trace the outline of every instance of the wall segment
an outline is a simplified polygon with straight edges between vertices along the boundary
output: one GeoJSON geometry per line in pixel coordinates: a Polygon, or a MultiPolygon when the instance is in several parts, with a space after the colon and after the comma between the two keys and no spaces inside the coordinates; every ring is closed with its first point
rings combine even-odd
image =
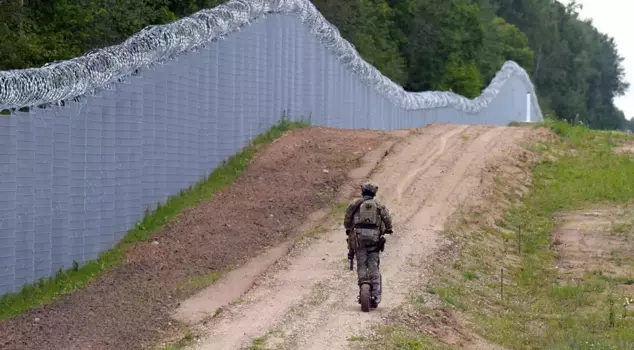
{"type": "Polygon", "coordinates": [[[490,85],[475,100],[447,92],[408,93],[367,64],[307,0],[268,1],[235,0],[216,8],[205,10],[171,24],[147,28],[120,45],[93,52],[73,60],[54,63],[41,68],[0,72],[0,107],[7,108],[32,107],[28,113],[15,112],[10,116],[0,115],[0,294],[17,291],[22,285],[54,274],[60,267],[69,268],[74,261],[82,263],[110,248],[143,216],[144,210],[200,180],[254,137],[279,121],[283,112],[296,119],[309,116],[312,124],[342,128],[371,128],[388,130],[423,126],[432,122],[504,124],[513,121],[524,121],[529,110],[531,122],[543,120],[532,85],[525,71],[514,62],[506,62],[490,85]]]}

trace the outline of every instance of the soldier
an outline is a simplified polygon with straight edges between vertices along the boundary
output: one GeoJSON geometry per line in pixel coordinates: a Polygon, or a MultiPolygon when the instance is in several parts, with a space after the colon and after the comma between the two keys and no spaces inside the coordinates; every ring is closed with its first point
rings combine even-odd
{"type": "Polygon", "coordinates": [[[378,186],[368,183],[361,186],[362,198],[358,199],[347,207],[344,219],[344,225],[346,232],[349,252],[356,254],[358,280],[359,286],[365,283],[370,283],[372,288],[370,307],[376,308],[381,300],[381,275],[379,270],[380,258],[379,253],[384,250],[385,240],[383,234],[392,234],[392,220],[387,208],[375,199],[378,186]]]}

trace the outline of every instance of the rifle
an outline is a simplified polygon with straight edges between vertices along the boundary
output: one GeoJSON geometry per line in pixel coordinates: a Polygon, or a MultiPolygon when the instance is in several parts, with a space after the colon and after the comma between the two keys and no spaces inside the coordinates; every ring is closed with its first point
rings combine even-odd
{"type": "MultiPolygon", "coordinates": [[[[350,240],[355,238],[349,237],[352,232],[352,230],[350,229],[346,229],[346,235],[348,236],[346,239],[349,251],[348,252],[349,268],[351,272],[353,270],[354,260],[355,253],[353,247],[352,249],[353,244],[357,244],[355,242],[351,242],[350,240]]],[[[352,205],[353,207],[352,213],[356,212],[360,207],[366,200],[367,199],[362,198],[358,200],[352,205]]]]}
{"type": "Polygon", "coordinates": [[[351,239],[350,234],[350,230],[346,230],[347,237],[346,240],[348,248],[348,254],[349,266],[350,270],[353,270],[353,263],[354,255],[354,250],[352,249],[350,239],[351,239]]]}
{"type": "Polygon", "coordinates": [[[349,268],[352,272],[353,268],[354,260],[354,255],[355,255],[353,250],[349,249],[348,256],[349,264],[349,268]]]}

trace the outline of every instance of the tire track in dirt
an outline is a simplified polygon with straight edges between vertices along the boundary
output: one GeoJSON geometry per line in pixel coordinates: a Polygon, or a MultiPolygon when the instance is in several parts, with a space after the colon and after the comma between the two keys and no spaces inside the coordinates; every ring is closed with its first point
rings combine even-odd
{"type": "Polygon", "coordinates": [[[242,302],[228,308],[218,317],[212,319],[202,330],[205,335],[196,348],[203,349],[238,349],[248,346],[254,338],[264,337],[268,349],[349,349],[348,337],[364,335],[369,331],[370,325],[380,323],[384,316],[407,299],[414,281],[417,285],[426,280],[425,262],[436,252],[441,243],[439,233],[446,219],[480,186],[480,175],[488,161],[503,153],[505,146],[522,138],[527,131],[517,128],[482,126],[433,125],[415,131],[394,147],[393,151],[374,171],[370,180],[379,185],[379,199],[387,205],[395,219],[395,235],[388,238],[387,247],[380,260],[383,279],[383,300],[379,308],[363,314],[357,302],[356,272],[347,270],[345,238],[340,222],[332,222],[329,229],[316,242],[297,249],[274,265],[243,298],[242,302]]]}
{"type": "Polygon", "coordinates": [[[463,132],[467,129],[467,126],[456,128],[444,134],[440,135],[440,144],[433,145],[435,149],[430,156],[420,156],[415,159],[423,163],[414,171],[409,172],[405,179],[397,183],[397,201],[401,202],[404,190],[410,187],[413,182],[420,174],[429,169],[431,165],[433,165],[446,149],[447,141],[452,137],[459,133],[463,132]]]}

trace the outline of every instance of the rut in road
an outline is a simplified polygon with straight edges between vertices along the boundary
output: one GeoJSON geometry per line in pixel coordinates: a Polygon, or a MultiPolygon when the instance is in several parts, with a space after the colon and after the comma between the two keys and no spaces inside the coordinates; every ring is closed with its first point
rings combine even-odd
{"type": "Polygon", "coordinates": [[[334,222],[316,241],[293,252],[271,267],[251,290],[242,297],[242,301],[228,308],[204,326],[202,339],[195,347],[200,349],[231,350],[247,347],[255,338],[264,337],[268,348],[283,349],[346,349],[350,346],[347,339],[352,336],[363,336],[388,313],[405,301],[414,286],[426,281],[426,262],[440,248],[441,240],[440,233],[447,218],[461,205],[477,194],[481,181],[481,175],[488,161],[505,155],[510,145],[524,138],[530,131],[524,128],[435,124],[424,128],[411,131],[396,144],[392,152],[376,167],[369,180],[379,186],[378,198],[389,207],[395,223],[394,235],[390,236],[380,262],[383,281],[383,299],[378,308],[368,313],[362,313],[356,299],[358,292],[356,272],[349,271],[346,257],[345,236],[341,222],[334,222]]]}

